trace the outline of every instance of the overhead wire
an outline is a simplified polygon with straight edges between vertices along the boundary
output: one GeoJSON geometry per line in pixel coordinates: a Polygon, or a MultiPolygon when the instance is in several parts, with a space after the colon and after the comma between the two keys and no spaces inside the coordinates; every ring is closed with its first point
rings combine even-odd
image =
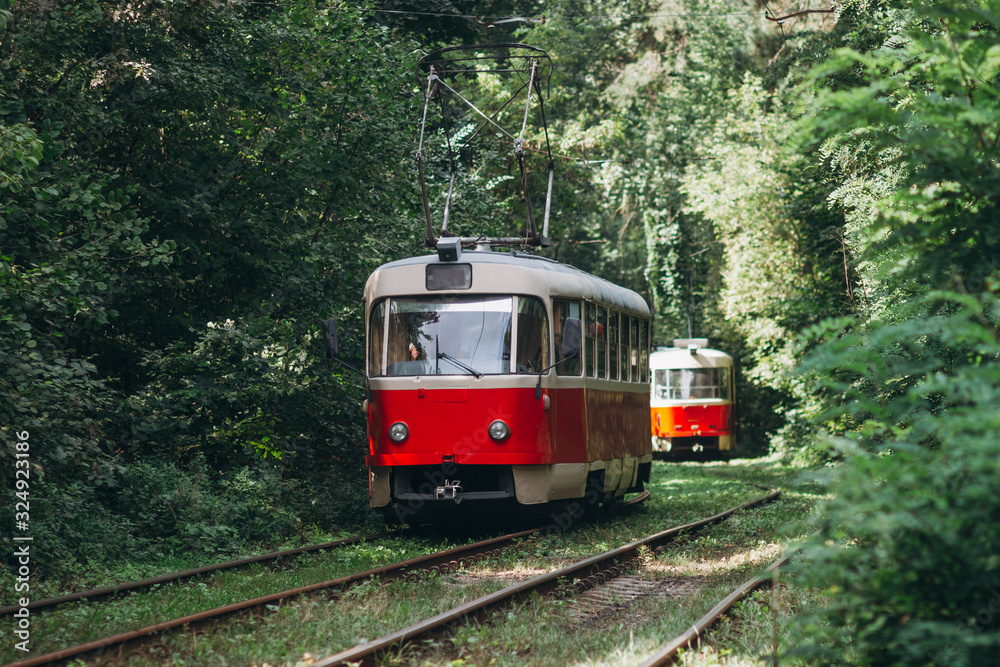
{"type": "MultiPolygon", "coordinates": [[[[578,21],[614,21],[657,18],[735,18],[742,17],[751,18],[756,17],[779,21],[801,15],[816,13],[831,13],[835,8],[820,10],[804,10],[777,18],[768,8],[764,13],[758,12],[665,12],[593,15],[577,14],[506,17],[487,19],[481,15],[370,8],[348,7],[338,7],[330,9],[354,11],[362,13],[420,17],[462,19],[489,29],[497,25],[508,23],[544,24],[553,21],[571,20],[578,21]]],[[[280,7],[283,3],[264,0],[249,0],[244,4],[280,7]]]]}
{"type": "Polygon", "coordinates": [[[766,12],[764,16],[765,19],[773,21],[778,25],[782,40],[782,51],[787,44],[787,36],[784,30],[784,19],[789,17],[788,16],[778,17],[772,12],[767,3],[766,0],[761,0],[766,12]]]}
{"type": "MultiPolygon", "coordinates": [[[[781,53],[788,44],[788,36],[784,28],[784,20],[815,13],[833,13],[836,9],[835,3],[828,9],[807,9],[795,11],[779,17],[769,7],[766,0],[761,0],[766,12],[682,13],[666,13],[603,15],[577,15],[497,18],[491,21],[482,19],[479,15],[471,15],[364,8],[352,8],[360,13],[386,14],[440,18],[454,18],[468,20],[489,29],[499,24],[512,23],[542,24],[555,20],[600,20],[604,21],[634,19],[664,18],[712,18],[759,17],[778,24],[782,40],[781,53]]],[[[525,133],[533,90],[537,84],[535,79],[537,63],[532,66],[528,81],[518,92],[527,89],[525,114],[519,137],[515,137],[493,119],[502,109],[488,115],[437,76],[431,68],[431,77],[435,83],[460,99],[486,121],[464,142],[466,146],[486,127],[493,126],[502,134],[514,140],[518,159],[531,236],[537,235],[530,199],[527,195],[527,175],[524,161],[525,133]]],[[[631,159],[590,160],[552,153],[546,125],[545,138],[548,156],[548,184],[542,238],[547,237],[553,179],[555,166],[554,158],[574,160],[586,166],[617,162],[630,165],[631,159]]],[[[447,229],[450,205],[456,170],[451,142],[448,136],[447,145],[451,175],[444,214],[442,233],[447,229]]],[[[421,168],[421,150],[418,149],[417,158],[428,228],[428,240],[432,237],[426,191],[421,168]]],[[[421,149],[426,118],[426,103],[431,95],[429,89],[424,111],[424,117],[421,127],[421,149]]],[[[511,67],[507,72],[516,75],[524,74],[522,69],[511,67]]],[[[540,106],[543,122],[545,117],[544,106],[540,106]]],[[[513,95],[503,106],[505,108],[513,99],[513,95]]],[[[539,89],[539,105],[543,98],[539,89]]],[[[471,58],[462,58],[467,63],[471,58]]]]}
{"type": "MultiPolygon", "coordinates": [[[[453,47],[434,52],[421,59],[421,65],[429,67],[428,88],[424,101],[424,110],[417,167],[428,230],[428,245],[436,242],[430,222],[428,197],[421,161],[424,135],[426,131],[427,110],[433,93],[441,104],[440,114],[443,124],[447,119],[443,92],[461,101],[485,121],[464,143],[466,147],[476,135],[487,126],[493,127],[501,135],[512,141],[519,168],[521,190],[527,218],[527,228],[521,236],[490,241],[502,245],[547,244],[547,237],[539,235],[528,187],[528,170],[525,160],[525,135],[535,99],[540,107],[543,98],[538,59],[548,59],[548,55],[540,49],[521,44],[491,44],[487,45],[453,47]],[[520,123],[520,132],[509,131],[495,120],[499,110],[489,114],[463,95],[453,86],[443,80],[443,75],[468,71],[462,67],[450,68],[450,66],[471,60],[478,60],[483,57],[473,53],[467,57],[439,58],[445,53],[472,52],[483,48],[490,48],[498,52],[493,59],[506,60],[526,59],[531,62],[530,75],[500,108],[504,108],[524,92],[524,116],[520,123]],[[504,49],[514,48],[531,51],[533,55],[503,53],[504,49]],[[449,63],[449,68],[438,70],[444,62],[449,63]]],[[[447,235],[447,226],[456,173],[455,150],[450,134],[445,127],[445,147],[450,167],[451,175],[445,201],[441,235],[447,235]]],[[[547,230],[551,202],[553,161],[546,127],[546,151],[549,156],[549,177],[543,229],[547,230]]],[[[518,78],[524,73],[521,68],[500,67],[500,69],[518,78]]],[[[472,240],[463,238],[461,242],[465,244],[472,240]]],[[[544,124],[544,108],[541,112],[544,124]]]]}
{"type": "Polygon", "coordinates": [[[538,17],[509,17],[487,20],[478,15],[453,14],[437,12],[422,12],[406,10],[397,10],[362,8],[352,8],[353,10],[366,13],[376,13],[417,16],[440,18],[455,18],[468,20],[487,27],[498,24],[518,21],[528,23],[545,23],[555,20],[616,20],[650,18],[707,18],[716,17],[762,17],[761,12],[681,13],[668,13],[588,15],[545,15],[538,17]]]}

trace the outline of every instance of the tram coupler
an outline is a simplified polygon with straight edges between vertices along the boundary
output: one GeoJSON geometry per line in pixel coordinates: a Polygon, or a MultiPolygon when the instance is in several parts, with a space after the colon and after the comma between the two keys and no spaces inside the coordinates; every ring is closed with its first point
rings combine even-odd
{"type": "Polygon", "coordinates": [[[440,500],[454,500],[457,504],[461,500],[456,496],[462,489],[460,480],[450,481],[446,479],[444,485],[435,487],[435,499],[440,500]]]}

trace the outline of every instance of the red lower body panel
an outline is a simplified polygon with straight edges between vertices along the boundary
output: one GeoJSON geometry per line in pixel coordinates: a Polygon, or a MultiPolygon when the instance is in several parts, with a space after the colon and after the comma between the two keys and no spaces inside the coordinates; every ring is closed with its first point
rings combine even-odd
{"type": "Polygon", "coordinates": [[[370,406],[369,425],[370,450],[366,462],[370,466],[431,465],[450,463],[458,465],[530,465],[550,463],[552,459],[552,438],[549,415],[544,409],[544,399],[536,399],[533,387],[495,389],[407,389],[374,391],[370,406]],[[497,420],[505,421],[510,429],[510,436],[500,443],[489,436],[489,425],[497,420]],[[389,426],[397,422],[406,424],[410,436],[401,444],[388,439],[389,426]]]}
{"type": "Polygon", "coordinates": [[[732,404],[721,404],[719,405],[689,405],[651,408],[651,426],[653,436],[664,438],[731,435],[732,431],[732,404]]]}

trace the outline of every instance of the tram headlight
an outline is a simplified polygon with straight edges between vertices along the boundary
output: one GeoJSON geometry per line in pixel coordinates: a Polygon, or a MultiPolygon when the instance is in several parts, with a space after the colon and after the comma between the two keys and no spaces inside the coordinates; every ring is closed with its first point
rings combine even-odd
{"type": "Polygon", "coordinates": [[[503,442],[509,437],[510,433],[509,427],[503,420],[495,420],[490,425],[488,429],[489,434],[492,439],[497,442],[503,442]]]}
{"type": "Polygon", "coordinates": [[[400,443],[404,442],[409,436],[408,428],[404,422],[396,422],[391,425],[388,430],[388,436],[393,442],[400,443]]]}

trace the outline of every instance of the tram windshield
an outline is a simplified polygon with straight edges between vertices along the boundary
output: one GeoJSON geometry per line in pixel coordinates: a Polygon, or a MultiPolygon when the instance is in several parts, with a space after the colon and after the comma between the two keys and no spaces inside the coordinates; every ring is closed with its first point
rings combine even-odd
{"type": "Polygon", "coordinates": [[[654,373],[654,397],[663,400],[729,399],[729,379],[728,368],[695,368],[693,369],[657,369],[654,373]]]}
{"type": "Polygon", "coordinates": [[[545,310],[540,300],[529,297],[491,297],[460,295],[438,295],[430,297],[405,297],[385,299],[374,306],[371,312],[369,350],[369,373],[374,376],[448,375],[470,374],[474,376],[515,372],[538,372],[548,363],[548,330],[545,310]],[[515,365],[511,365],[513,324],[516,298],[519,322],[515,365]]]}

